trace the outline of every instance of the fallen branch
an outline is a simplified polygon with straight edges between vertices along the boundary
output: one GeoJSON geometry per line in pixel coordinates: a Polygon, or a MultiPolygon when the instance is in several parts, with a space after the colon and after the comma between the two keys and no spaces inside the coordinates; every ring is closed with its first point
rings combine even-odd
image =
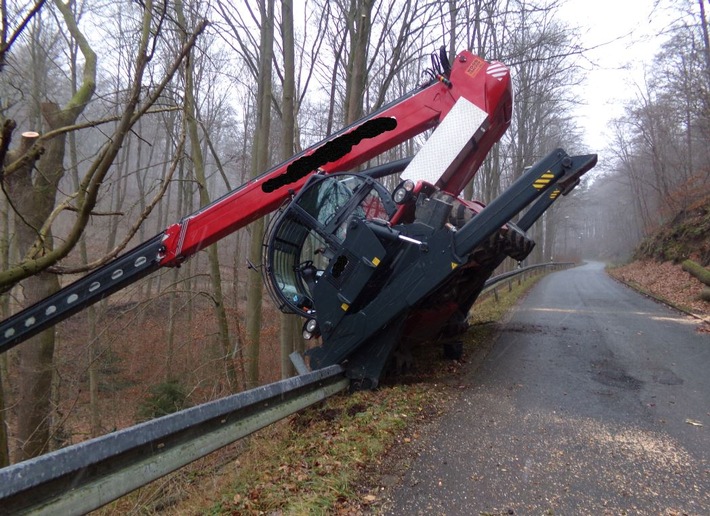
{"type": "Polygon", "coordinates": [[[691,260],[685,260],[682,264],[682,269],[690,274],[695,277],[707,286],[710,286],[710,270],[706,269],[701,265],[691,260]]]}

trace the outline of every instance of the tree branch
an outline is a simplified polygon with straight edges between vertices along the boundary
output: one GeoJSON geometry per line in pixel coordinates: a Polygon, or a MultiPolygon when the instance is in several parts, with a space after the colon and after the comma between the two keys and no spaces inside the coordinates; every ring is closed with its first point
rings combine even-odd
{"type": "Polygon", "coordinates": [[[137,121],[158,99],[166,86],[171,80],[182,62],[195,44],[198,37],[204,30],[208,23],[205,19],[196,27],[195,31],[184,45],[167,72],[164,78],[153,93],[145,102],[142,107],[138,107],[143,90],[142,79],[149,60],[147,50],[152,36],[151,25],[152,17],[150,3],[148,0],[144,13],[141,37],[130,96],[126,108],[112,137],[101,151],[81,183],[78,192],[80,200],[83,195],[83,201],[79,207],[78,215],[66,238],[61,245],[35,258],[24,259],[18,264],[5,271],[0,272],[0,289],[7,290],[23,279],[43,271],[68,255],[80,238],[96,204],[100,187],[127,135],[131,128],[137,121]]]}
{"type": "Polygon", "coordinates": [[[3,69],[5,64],[5,57],[16,40],[24,30],[31,20],[40,10],[43,6],[46,0],[38,0],[30,11],[20,24],[14,31],[7,43],[5,40],[7,27],[7,21],[4,9],[5,5],[3,1],[2,35],[2,39],[0,42],[0,73],[3,69]]]}
{"type": "Polygon", "coordinates": [[[143,223],[151,213],[154,208],[163,197],[172,180],[174,174],[183,155],[186,137],[185,125],[183,124],[179,143],[172,163],[168,173],[164,179],[163,177],[161,188],[154,196],[150,203],[147,204],[139,217],[132,225],[120,243],[115,246],[110,252],[99,259],[78,267],[72,267],[54,266],[47,269],[51,272],[59,274],[72,274],[88,272],[109,262],[119,255],[125,248],[138,231],[143,223]]]}

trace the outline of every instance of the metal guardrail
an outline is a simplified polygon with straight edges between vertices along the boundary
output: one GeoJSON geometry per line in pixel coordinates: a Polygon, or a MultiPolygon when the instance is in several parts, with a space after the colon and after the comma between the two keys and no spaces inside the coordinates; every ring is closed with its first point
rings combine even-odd
{"type": "Polygon", "coordinates": [[[546,268],[556,270],[563,268],[571,267],[577,264],[573,262],[551,262],[549,263],[532,265],[516,269],[490,278],[485,282],[483,291],[480,293],[482,295],[492,290],[499,283],[512,278],[531,271],[546,268]]]}
{"type": "Polygon", "coordinates": [[[349,383],[340,366],[331,366],[316,371],[270,384],[178,412],[62,449],[0,470],[0,514],[82,514],[102,506],[142,486],[216,450],[347,388],[349,383]]]}
{"type": "MultiPolygon", "coordinates": [[[[340,366],[331,366],[194,407],[58,450],[0,470],[0,515],[11,514],[71,515],[89,512],[254,432],[347,388],[349,383],[340,366]]],[[[499,283],[536,269],[573,266],[573,263],[548,263],[521,268],[490,278],[485,284],[483,293],[494,289],[499,283]]]]}

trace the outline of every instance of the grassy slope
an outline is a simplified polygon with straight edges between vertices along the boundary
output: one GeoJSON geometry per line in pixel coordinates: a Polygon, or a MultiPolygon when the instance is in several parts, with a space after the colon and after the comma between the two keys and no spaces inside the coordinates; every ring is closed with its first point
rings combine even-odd
{"type": "Polygon", "coordinates": [[[172,514],[358,514],[377,510],[382,479],[397,474],[406,462],[408,451],[458,395],[462,373],[481,360],[492,343],[495,331],[495,324],[537,279],[533,278],[519,286],[514,281],[511,293],[504,287],[497,304],[492,296],[476,305],[472,320],[473,327],[464,337],[464,358],[461,362],[443,361],[439,347],[423,348],[417,362],[420,366],[412,373],[374,391],[335,396],[321,404],[270,427],[250,438],[245,450],[231,460],[226,457],[220,465],[201,463],[192,469],[186,467],[172,480],[164,481],[165,489],[152,489],[153,497],[138,493],[114,505],[115,512],[141,505],[140,512],[153,512],[160,507],[172,514]],[[181,499],[166,500],[157,493],[165,490],[185,492],[181,499]]]}

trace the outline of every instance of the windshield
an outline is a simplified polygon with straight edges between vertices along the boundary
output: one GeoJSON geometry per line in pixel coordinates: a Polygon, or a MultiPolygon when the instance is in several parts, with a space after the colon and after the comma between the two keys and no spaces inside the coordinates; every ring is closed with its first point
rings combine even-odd
{"type": "Polygon", "coordinates": [[[344,207],[354,194],[351,188],[353,182],[346,179],[339,180],[331,177],[327,177],[312,188],[310,188],[299,198],[298,203],[305,211],[319,222],[323,227],[327,226],[334,218],[339,210],[344,207]]]}
{"type": "Polygon", "coordinates": [[[366,177],[349,174],[338,174],[330,176],[315,176],[275,221],[269,231],[266,256],[267,287],[282,311],[304,314],[312,308],[313,288],[346,237],[349,222],[353,217],[388,220],[394,211],[394,206],[387,191],[381,185],[366,177]]]}

